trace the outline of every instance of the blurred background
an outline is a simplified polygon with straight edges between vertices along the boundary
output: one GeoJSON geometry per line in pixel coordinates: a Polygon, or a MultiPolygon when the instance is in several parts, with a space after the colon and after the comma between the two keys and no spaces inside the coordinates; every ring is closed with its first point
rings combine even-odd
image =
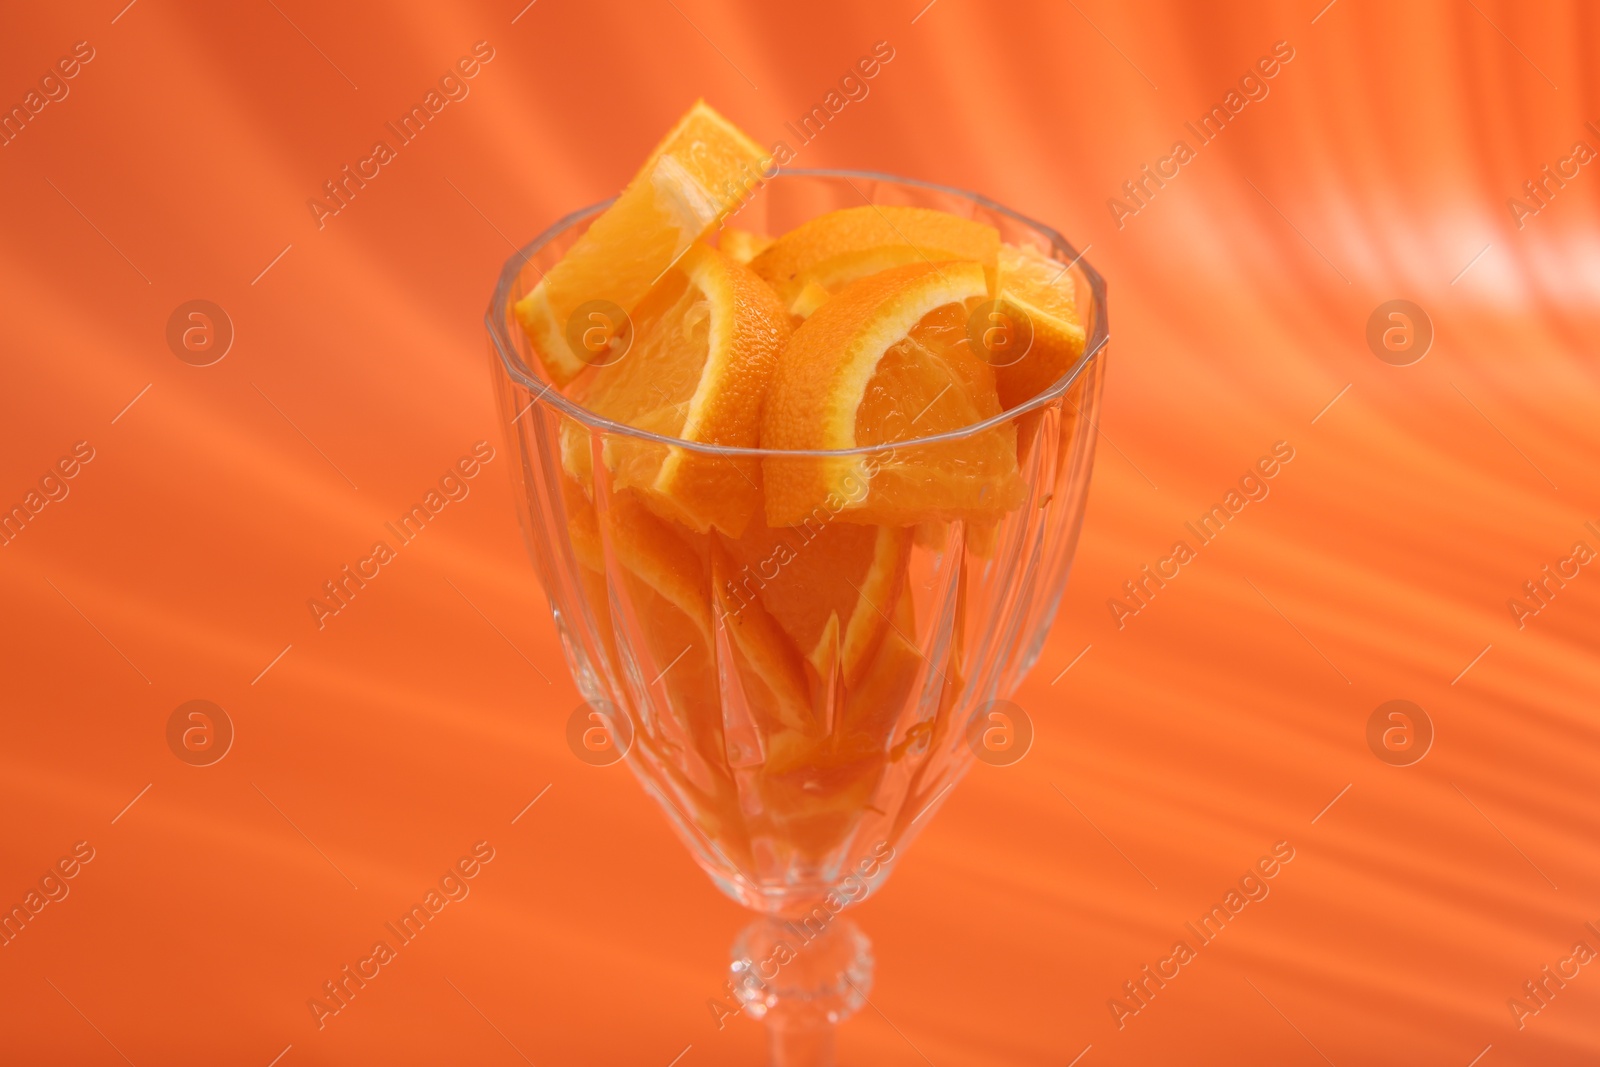
{"type": "Polygon", "coordinates": [[[786,140],[798,165],[869,168],[977,190],[1063,231],[1109,281],[1112,342],[1099,451],[1078,560],[1051,642],[1018,700],[1038,735],[1020,764],[976,767],[857,918],[878,949],[873,1003],[841,1031],[842,1061],[865,1064],[1581,1064],[1600,1057],[1600,627],[1600,370],[1598,13],[1589,5],[1349,0],[1211,5],[1097,0],[778,5],[688,0],[348,4],[100,0],[14,9],[0,43],[0,191],[11,205],[0,250],[0,505],[14,516],[0,544],[0,906],[23,908],[0,946],[0,1017],[8,1062],[50,1064],[754,1063],[762,1056],[758,1025],[714,1022],[729,943],[747,916],[715,890],[623,767],[591,768],[567,749],[564,724],[579,700],[515,523],[481,317],[504,258],[566,212],[616,193],[670,123],[701,95],[764,144],[786,140]],[[460,498],[330,617],[307,607],[480,441],[495,451],[460,498]],[[477,849],[469,888],[332,1014],[309,1008],[424,894],[477,849]],[[1274,448],[1293,454],[1255,500],[1142,606],[1125,591],[1274,448]],[[1210,945],[1187,932],[1274,846],[1293,856],[1210,945]],[[880,73],[803,146],[788,130],[877,49],[880,73]],[[409,143],[387,130],[469,55],[479,69],[409,143]],[[195,699],[226,755],[205,767],[179,757],[195,699]],[[323,187],[350,166],[371,175],[333,214],[323,187]],[[1198,950],[1163,987],[1144,978],[1180,941],[1198,950]],[[216,335],[183,338],[195,300],[216,335]],[[1401,737],[1380,704],[1409,701],[1401,737]]]}

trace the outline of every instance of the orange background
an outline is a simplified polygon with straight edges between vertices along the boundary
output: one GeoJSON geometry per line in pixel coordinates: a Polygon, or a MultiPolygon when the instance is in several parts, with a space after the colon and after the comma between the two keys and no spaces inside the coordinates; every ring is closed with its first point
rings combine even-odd
{"type": "Polygon", "coordinates": [[[480,318],[500,262],[562,213],[613,193],[697,94],[770,143],[881,39],[896,56],[795,162],[876,169],[976,189],[1064,231],[1110,281],[1113,341],[1099,454],[1077,566],[1043,660],[1018,696],[1039,736],[1013,768],[976,767],[859,918],[878,949],[874,1004],[842,1030],[847,1064],[1121,1064],[1583,1064],[1600,1057],[1600,964],[1585,967],[1519,1032],[1505,1003],[1600,921],[1600,672],[1596,668],[1600,575],[1587,566],[1519,631],[1505,603],[1600,521],[1596,349],[1600,178],[1589,165],[1519,230],[1505,201],[1582,139],[1600,148],[1593,9],[1484,0],[1223,5],[983,2],[781,5],[665,0],[468,4],[97,2],[16,9],[0,42],[0,100],[8,108],[81,39],[96,56],[0,156],[4,198],[0,500],[9,508],[80,439],[96,458],[1,552],[0,904],[11,905],[80,839],[97,854],[0,957],[0,1059],[21,1064],[206,1063],[281,1064],[592,1063],[754,1063],[762,1035],[745,1019],[718,1033],[706,1008],[744,914],[715,891],[623,768],[588,768],[567,751],[562,727],[577,699],[513,517],[504,453],[321,632],[305,604],[481,438],[498,448],[480,318]],[[478,840],[497,850],[471,888],[319,1032],[305,1003],[478,840]],[[469,90],[320,231],[304,203],[481,39],[496,50],[469,90]],[[1119,1031],[1106,1004],[1278,840],[1297,855],[1223,934],[1119,1031]],[[1296,459],[1122,631],[1105,603],[1281,439],[1296,459]],[[1105,204],[1282,39],[1295,57],[1227,130],[1119,230],[1105,204]],[[1401,369],[1378,361],[1363,340],[1370,311],[1397,296],[1426,307],[1438,334],[1425,360],[1401,369]],[[225,360],[196,369],[167,351],[167,315],[192,297],[217,301],[238,330],[225,360]],[[1395,697],[1422,705],[1438,736],[1421,764],[1391,768],[1366,748],[1367,716],[1395,697]],[[196,697],[225,707],[238,735],[220,764],[191,768],[166,748],[167,716],[196,697]]]}

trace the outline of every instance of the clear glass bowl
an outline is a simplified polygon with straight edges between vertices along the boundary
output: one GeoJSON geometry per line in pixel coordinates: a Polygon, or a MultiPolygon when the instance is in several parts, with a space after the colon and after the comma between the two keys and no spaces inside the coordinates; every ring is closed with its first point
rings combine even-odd
{"type": "MultiPolygon", "coordinates": [[[[818,214],[867,202],[934,207],[995,225],[1006,242],[1033,245],[1063,263],[1077,287],[1087,335],[1084,356],[1063,378],[1029,402],[984,423],[937,436],[848,452],[774,452],[680,442],[611,422],[569,401],[544,379],[510,310],[607,205],[595,204],[559,221],[505,264],[487,315],[499,401],[516,464],[518,515],[558,626],[572,674],[587,701],[628,718],[615,732],[633,737],[627,759],[716,884],[746,906],[775,913],[804,912],[870,860],[876,845],[899,849],[972,759],[964,729],[976,709],[1009,696],[1036,659],[1061,595],[1079,529],[1091,462],[1107,331],[1103,281],[1058,233],[978,195],[873,173],[806,170],[779,173],[736,220],[741,226],[778,234],[818,214]],[[739,607],[781,566],[773,556],[802,556],[835,532],[859,539],[860,529],[813,522],[797,528],[788,553],[777,551],[730,575],[711,556],[712,535],[675,527],[614,494],[604,460],[592,464],[596,482],[588,495],[566,471],[561,450],[574,451],[574,430],[586,439],[576,446],[600,459],[614,440],[639,448],[675,449],[759,478],[760,464],[818,465],[884,457],[934,463],[980,434],[1014,433],[1028,497],[995,527],[974,531],[960,519],[904,534],[904,587],[870,606],[893,617],[898,595],[911,597],[910,622],[890,622],[887,635],[911,667],[894,677],[813,679],[811,735],[793,739],[777,704],[759,666],[722,620],[730,604],[712,585],[733,580],[739,607]],[[813,743],[857,726],[870,736],[846,751],[813,743]],[[634,525],[622,540],[654,542],[662,551],[619,542],[600,510],[634,525]],[[703,588],[704,611],[684,610],[679,584],[703,588]],[[856,697],[894,704],[862,708],[856,697]]],[[[875,871],[861,897],[881,882],[887,868],[875,871]]]]}
{"type": "MultiPolygon", "coordinates": [[[[563,218],[506,263],[486,314],[499,410],[513,457],[517,510],[575,681],[702,868],[726,894],[776,921],[740,942],[766,944],[827,931],[836,913],[874,893],[929,815],[992,737],[990,713],[1013,692],[1038,655],[1062,595],[1080,527],[1090,473],[1107,337],[1104,281],[1057,232],[979,195],[877,173],[792,169],[775,175],[731,222],[743,228],[777,235],[827,211],[866,204],[930,207],[991,224],[1006,242],[1033,247],[1060,262],[1075,287],[1086,336],[1082,358],[1040,395],[985,422],[936,436],[838,452],[781,452],[690,443],[631,428],[593,414],[560,393],[545,379],[511,310],[610,202],[590,206],[563,218]],[[743,538],[693,530],[654,513],[620,473],[639,454],[667,455],[735,495],[823,471],[896,469],[903,479],[957,466],[996,441],[1016,449],[1004,516],[978,521],[957,516],[900,527],[853,523],[847,500],[821,507],[798,526],[768,530],[759,514],[743,538]],[[796,596],[840,605],[838,623],[810,649],[787,643],[774,619],[796,596]]],[[[741,998],[758,1016],[772,1006],[771,990],[748,955],[734,966],[741,998]]],[[[849,984],[871,976],[864,937],[859,948],[849,984]]],[[[853,1001],[845,998],[823,1012],[830,1021],[847,1013],[853,1001]]]]}

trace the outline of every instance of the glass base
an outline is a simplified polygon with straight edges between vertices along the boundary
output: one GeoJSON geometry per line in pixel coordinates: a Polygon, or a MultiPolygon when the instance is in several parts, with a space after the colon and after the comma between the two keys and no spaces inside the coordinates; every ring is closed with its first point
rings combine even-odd
{"type": "Polygon", "coordinates": [[[860,1008],[872,986],[874,965],[870,941],[853,921],[839,915],[819,926],[815,920],[797,924],[768,916],[757,919],[742,931],[732,946],[730,972],[732,989],[749,1016],[764,1021],[768,1030],[771,1067],[832,1067],[835,1063],[835,1031],[837,1024],[860,1008]]]}

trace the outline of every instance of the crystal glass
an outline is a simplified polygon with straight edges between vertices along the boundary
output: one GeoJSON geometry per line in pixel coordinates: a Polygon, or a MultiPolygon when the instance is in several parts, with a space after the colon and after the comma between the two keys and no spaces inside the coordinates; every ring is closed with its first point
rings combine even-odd
{"type": "Polygon", "coordinates": [[[994,225],[1005,241],[1053,256],[1074,286],[1086,339],[1082,357],[1040,395],[983,423],[919,439],[909,424],[888,444],[834,452],[780,452],[689,443],[614,423],[585,410],[546,381],[511,310],[608,204],[595,204],[563,218],[506,263],[486,316],[500,417],[513,456],[517,511],[576,685],[693,856],[720,890],[761,915],[735,942],[724,1008],[767,1020],[774,1064],[831,1064],[834,1025],[864,1002],[873,979],[870,943],[842,912],[877,891],[918,831],[983,748],[1015,741],[989,728],[1039,653],[1061,597],[1078,536],[1092,463],[1107,333],[1104,282],[1058,233],[981,196],[913,180],[853,171],[787,170],[775,175],[731,221],[742,228],[777,235],[821,213],[868,203],[930,207],[994,225]],[[863,525],[852,516],[850,494],[830,499],[795,526],[767,529],[759,508],[742,538],[692,529],[650,508],[636,473],[664,460],[679,465],[697,484],[732,501],[771,485],[843,474],[870,492],[895,480],[912,487],[945,476],[977,480],[987,511],[905,517],[907,525],[863,525]],[[789,642],[777,620],[808,622],[815,641],[789,642]],[[1005,455],[1004,471],[985,468],[982,456],[1005,455]]]}

